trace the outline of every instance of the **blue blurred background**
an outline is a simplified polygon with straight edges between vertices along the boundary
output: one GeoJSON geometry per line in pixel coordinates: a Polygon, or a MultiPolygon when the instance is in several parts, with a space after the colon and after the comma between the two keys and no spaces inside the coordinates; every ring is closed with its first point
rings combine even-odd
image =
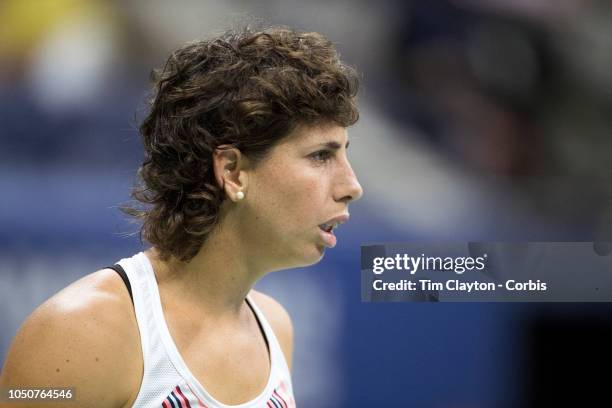
{"type": "Polygon", "coordinates": [[[301,407],[374,406],[447,407],[519,407],[527,404],[531,325],[539,315],[585,319],[611,309],[602,305],[470,304],[397,303],[369,304],[360,302],[360,244],[420,240],[567,241],[611,239],[612,204],[612,3],[592,0],[318,1],[187,1],[3,0],[0,4],[0,353],[3,362],[11,340],[22,321],[44,300],[74,280],[143,249],[135,226],[117,208],[127,202],[142,155],[137,125],[144,112],[150,69],[161,65],[169,52],[187,41],[219,33],[225,28],[261,21],[321,32],[335,42],[345,61],[356,66],[363,76],[360,122],[350,130],[351,159],[366,193],[351,209],[352,221],[338,230],[339,244],[315,267],[274,273],[257,285],[280,300],[293,316],[296,334],[294,388],[301,407]]]}

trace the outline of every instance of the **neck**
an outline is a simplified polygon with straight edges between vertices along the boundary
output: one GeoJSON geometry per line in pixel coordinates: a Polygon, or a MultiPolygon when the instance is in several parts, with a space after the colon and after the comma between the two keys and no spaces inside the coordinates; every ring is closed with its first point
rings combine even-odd
{"type": "Polygon", "coordinates": [[[226,225],[216,229],[208,238],[194,258],[187,262],[183,262],[171,257],[168,261],[161,259],[159,252],[154,248],[147,250],[146,253],[152,264],[156,275],[160,292],[164,292],[165,296],[172,301],[190,308],[197,308],[207,312],[209,316],[215,316],[220,319],[244,316],[245,299],[251,289],[258,279],[266,273],[249,260],[255,259],[244,246],[238,236],[231,232],[237,230],[226,225]]]}

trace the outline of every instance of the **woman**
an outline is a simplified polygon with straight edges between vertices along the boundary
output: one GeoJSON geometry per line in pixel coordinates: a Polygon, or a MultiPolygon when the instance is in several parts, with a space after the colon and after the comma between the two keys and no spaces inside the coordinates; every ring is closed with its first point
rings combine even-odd
{"type": "Polygon", "coordinates": [[[154,77],[155,89],[149,113],[141,127],[146,157],[139,171],[143,184],[132,195],[144,205],[126,211],[142,220],[141,234],[153,247],[75,282],[41,305],[21,327],[11,347],[3,371],[1,385],[8,388],[49,387],[74,387],[75,406],[100,407],[294,407],[290,374],[293,332],[289,316],[277,301],[251,289],[257,280],[271,271],[313,264],[320,260],[326,248],[336,245],[333,229],[349,219],[348,204],[363,194],[347,158],[348,141],[346,128],[358,119],[355,103],[358,82],[353,71],[340,62],[332,44],[318,33],[299,33],[287,28],[272,28],[257,32],[250,29],[187,45],[173,53],[154,77]]]}

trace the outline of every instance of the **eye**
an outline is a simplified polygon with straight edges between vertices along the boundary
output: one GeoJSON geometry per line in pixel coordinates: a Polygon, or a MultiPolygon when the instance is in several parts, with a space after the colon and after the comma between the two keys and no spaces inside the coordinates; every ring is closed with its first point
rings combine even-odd
{"type": "Polygon", "coordinates": [[[331,151],[327,150],[322,150],[314,153],[310,155],[310,158],[316,162],[321,163],[325,163],[332,159],[333,154],[331,151]]]}

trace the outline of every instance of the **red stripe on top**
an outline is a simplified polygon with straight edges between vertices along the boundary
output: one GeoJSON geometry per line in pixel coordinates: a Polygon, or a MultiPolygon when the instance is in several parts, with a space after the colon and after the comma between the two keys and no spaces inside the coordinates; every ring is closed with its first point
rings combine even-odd
{"type": "Polygon", "coordinates": [[[164,400],[162,404],[163,407],[166,408],[171,408],[171,407],[167,400],[164,400]]]}
{"type": "Polygon", "coordinates": [[[181,400],[181,404],[182,408],[191,408],[189,402],[180,389],[181,388],[177,385],[175,388],[175,390],[177,394],[181,400]]]}
{"type": "Polygon", "coordinates": [[[275,408],[273,405],[272,406],[269,400],[267,403],[268,408],[269,407],[270,408],[275,408]]]}
{"type": "Polygon", "coordinates": [[[273,394],[277,396],[283,404],[284,404],[285,408],[288,408],[288,404],[287,403],[280,395],[275,389],[273,393],[273,394]]]}
{"type": "Polygon", "coordinates": [[[199,398],[195,393],[188,383],[185,383],[189,389],[190,391],[196,398],[200,407],[204,408],[208,408],[199,398]]]}

